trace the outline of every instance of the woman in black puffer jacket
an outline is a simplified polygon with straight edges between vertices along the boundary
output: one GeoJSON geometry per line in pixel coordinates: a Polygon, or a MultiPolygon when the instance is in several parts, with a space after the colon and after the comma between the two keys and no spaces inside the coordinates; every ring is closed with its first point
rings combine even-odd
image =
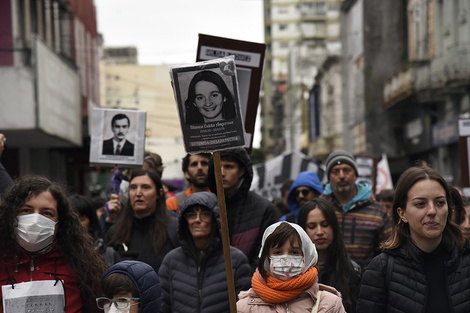
{"type": "MultiPolygon", "coordinates": [[[[178,233],[181,246],[168,253],[165,257],[158,273],[160,277],[162,289],[162,304],[160,312],[165,313],[169,312],[188,313],[202,312],[207,313],[230,312],[224,255],[221,237],[217,197],[211,192],[198,192],[187,197],[181,206],[178,218],[178,233]]],[[[251,285],[251,269],[245,254],[236,248],[230,247],[236,294],[244,290],[248,290],[251,285]]]]}
{"type": "Polygon", "coordinates": [[[407,169],[402,175],[397,183],[393,207],[393,229],[391,239],[383,244],[384,252],[372,260],[363,276],[357,308],[357,312],[371,313],[378,312],[405,312],[422,313],[442,312],[465,313],[470,312],[470,247],[463,237],[457,225],[452,222],[452,200],[447,183],[438,172],[424,165],[407,169]]]}

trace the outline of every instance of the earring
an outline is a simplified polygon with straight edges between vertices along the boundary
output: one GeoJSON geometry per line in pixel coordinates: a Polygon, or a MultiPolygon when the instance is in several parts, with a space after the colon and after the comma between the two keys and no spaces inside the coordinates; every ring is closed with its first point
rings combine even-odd
{"type": "Polygon", "coordinates": [[[406,223],[408,222],[407,219],[403,219],[403,222],[406,223]]]}

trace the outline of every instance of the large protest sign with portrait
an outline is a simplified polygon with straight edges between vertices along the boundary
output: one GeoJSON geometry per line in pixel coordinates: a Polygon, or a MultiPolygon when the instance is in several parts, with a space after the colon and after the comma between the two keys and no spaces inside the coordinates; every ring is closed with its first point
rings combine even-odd
{"type": "Polygon", "coordinates": [[[255,129],[255,124],[259,102],[259,97],[264,65],[264,60],[266,45],[262,43],[258,43],[215,36],[204,34],[199,34],[198,48],[196,61],[204,61],[233,55],[235,62],[239,85],[240,103],[246,135],[245,139],[247,152],[251,153],[255,129]]]}
{"type": "Polygon", "coordinates": [[[90,165],[109,165],[113,166],[120,165],[124,165],[127,167],[142,167],[143,161],[145,144],[146,112],[133,110],[96,108],[92,110],[91,120],[92,130],[90,148],[90,165]]]}
{"type": "Polygon", "coordinates": [[[188,153],[209,152],[237,147],[243,147],[245,143],[245,136],[242,116],[240,108],[237,74],[233,56],[225,58],[215,59],[210,61],[200,62],[185,66],[178,66],[170,68],[170,73],[179,114],[184,140],[185,148],[188,153]]]}

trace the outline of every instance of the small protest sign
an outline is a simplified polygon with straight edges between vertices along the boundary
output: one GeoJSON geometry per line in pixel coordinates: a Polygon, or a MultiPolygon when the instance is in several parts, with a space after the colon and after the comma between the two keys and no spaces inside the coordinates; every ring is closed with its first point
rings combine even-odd
{"type": "Polygon", "coordinates": [[[141,167],[143,163],[145,140],[146,112],[134,110],[94,108],[92,112],[91,120],[92,130],[90,148],[90,165],[111,165],[109,166],[124,165],[127,167],[141,167]]]}

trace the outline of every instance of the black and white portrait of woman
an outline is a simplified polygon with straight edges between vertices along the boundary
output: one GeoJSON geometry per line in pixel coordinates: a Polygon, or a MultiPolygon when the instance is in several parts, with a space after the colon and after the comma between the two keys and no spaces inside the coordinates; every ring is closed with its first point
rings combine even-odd
{"type": "Polygon", "coordinates": [[[234,98],[221,76],[213,71],[207,70],[198,72],[194,75],[189,85],[187,98],[185,101],[185,120],[187,124],[206,123],[236,118],[236,110],[234,98]]]}
{"type": "Polygon", "coordinates": [[[234,56],[232,56],[169,68],[181,125],[186,152],[210,152],[231,147],[245,147],[245,135],[242,114],[240,107],[239,86],[234,56]]]}

